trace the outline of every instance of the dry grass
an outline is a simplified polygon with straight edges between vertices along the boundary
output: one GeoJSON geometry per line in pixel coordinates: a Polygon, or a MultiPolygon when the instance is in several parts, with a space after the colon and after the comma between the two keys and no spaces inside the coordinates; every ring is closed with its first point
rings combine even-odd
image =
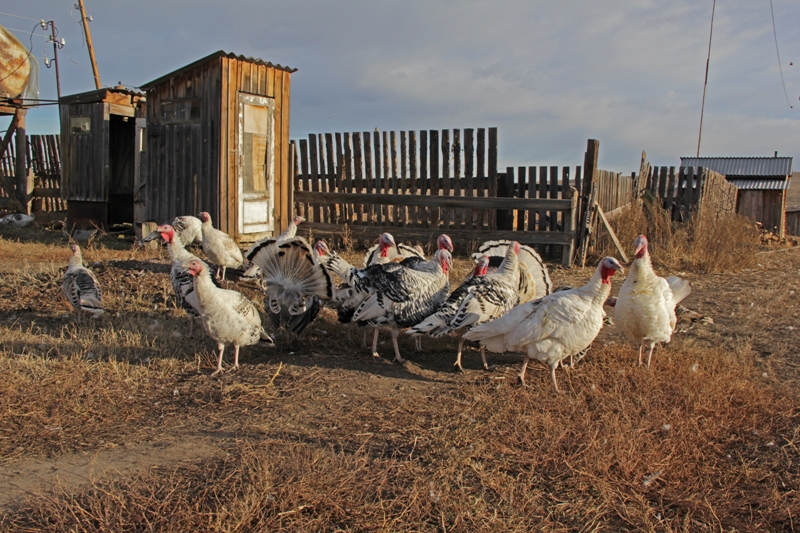
{"type": "MultiPolygon", "coordinates": [[[[700,273],[733,273],[745,266],[741,259],[755,253],[759,240],[754,224],[747,219],[739,216],[719,217],[709,210],[702,211],[686,223],[676,223],[671,220],[668,212],[654,203],[645,200],[642,204],[634,203],[627,205],[612,222],[617,237],[627,252],[631,253],[633,240],[640,234],[646,235],[650,243],[649,251],[655,264],[670,269],[686,269],[700,273]]],[[[598,249],[599,255],[613,255],[618,254],[611,240],[602,229],[598,249]]]]}
{"type": "MultiPolygon", "coordinates": [[[[109,473],[84,484],[34,492],[16,507],[0,510],[0,531],[105,532],[150,531],[521,531],[792,531],[798,528],[800,477],[800,402],[796,348],[800,333],[790,328],[800,316],[799,255],[764,254],[739,276],[707,275],[695,279],[694,305],[712,301],[716,326],[676,338],[669,347],[657,349],[651,373],[635,367],[636,352],[610,327],[575,370],[558,372],[565,395],[553,394],[545,367],[531,368],[532,389],[522,390],[513,382],[518,357],[489,355],[499,370],[455,375],[447,371],[454,360],[454,339],[425,340],[426,353],[409,355],[413,363],[403,367],[373,360],[347,337],[329,309],[307,330],[302,348],[294,355],[279,347],[243,349],[243,368],[218,380],[206,377],[213,365],[212,343],[202,337],[186,337],[184,312],[173,308],[161,254],[100,247],[87,253],[106,290],[110,312],[99,320],[74,325],[60,296],[60,277],[69,254],[59,245],[0,241],[3,254],[41,257],[22,268],[6,258],[0,269],[0,452],[10,469],[33,457],[46,457],[56,465],[65,454],[92,452],[170,436],[188,443],[209,432],[220,433],[217,456],[166,461],[146,470],[109,473]]],[[[584,282],[590,272],[553,270],[554,283],[584,282]]],[[[452,279],[464,276],[471,262],[459,257],[452,279]]],[[[238,283],[236,287],[261,305],[256,289],[238,283]]],[[[465,353],[466,368],[478,368],[476,350],[465,353]]],[[[410,352],[412,340],[403,335],[400,349],[410,352]]],[[[350,252],[346,257],[357,264],[362,253],[350,252]]],[[[389,357],[388,341],[378,349],[389,357]]]]}

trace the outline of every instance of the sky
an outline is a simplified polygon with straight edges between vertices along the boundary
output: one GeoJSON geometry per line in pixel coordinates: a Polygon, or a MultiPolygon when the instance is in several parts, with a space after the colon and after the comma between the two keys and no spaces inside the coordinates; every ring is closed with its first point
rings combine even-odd
{"type": "MultiPolygon", "coordinates": [[[[137,87],[220,49],[297,68],[291,80],[291,138],[298,139],[314,133],[498,127],[499,167],[525,165],[581,165],[588,138],[600,140],[599,168],[628,173],[638,169],[643,149],[653,165],[679,165],[679,157],[696,155],[713,0],[570,0],[252,0],[84,0],[102,84],[137,87]]],[[[700,156],[800,156],[800,1],[773,0],[775,32],[769,0],[721,0],[716,2],[700,156]]],[[[95,86],[75,0],[16,0],[0,3],[0,22],[38,57],[54,55],[43,30],[35,24],[41,19],[53,21],[67,44],[59,53],[62,95],[94,90],[95,86]]],[[[56,105],[28,111],[27,128],[31,134],[59,132],[56,105]]],[[[40,65],[40,99],[56,99],[55,71],[40,65]]],[[[6,130],[9,120],[0,116],[0,130],[6,130]]]]}

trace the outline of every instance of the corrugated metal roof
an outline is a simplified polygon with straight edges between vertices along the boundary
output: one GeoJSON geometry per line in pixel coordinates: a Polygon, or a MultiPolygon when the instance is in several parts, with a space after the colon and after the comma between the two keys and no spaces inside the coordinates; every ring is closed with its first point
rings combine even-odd
{"type": "Polygon", "coordinates": [[[708,168],[729,177],[736,176],[788,176],[792,175],[793,157],[714,157],[681,157],[681,167],[701,167],[708,168]]]}
{"type": "Polygon", "coordinates": [[[223,57],[230,59],[234,59],[281,70],[291,73],[296,72],[298,69],[271,63],[258,58],[246,57],[242,55],[238,55],[220,50],[183,67],[142,85],[141,88],[147,90],[160,83],[170,78],[188,71],[197,67],[211,60],[223,57]]]}
{"type": "Polygon", "coordinates": [[[759,179],[737,178],[728,178],[728,181],[740,189],[745,190],[787,190],[790,185],[790,179],[759,179]]]}

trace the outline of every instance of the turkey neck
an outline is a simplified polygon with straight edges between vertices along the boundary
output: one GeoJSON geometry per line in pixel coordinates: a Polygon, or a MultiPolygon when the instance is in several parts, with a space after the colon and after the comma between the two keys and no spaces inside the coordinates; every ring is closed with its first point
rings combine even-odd
{"type": "Polygon", "coordinates": [[[184,261],[191,255],[186,250],[182,242],[178,239],[173,237],[172,241],[168,245],[168,253],[169,253],[171,262],[184,261]]]}
{"type": "Polygon", "coordinates": [[[581,288],[581,292],[590,297],[592,305],[602,306],[610,294],[611,290],[611,283],[603,283],[600,271],[601,267],[598,267],[595,273],[588,283],[585,286],[581,288]]]}
{"type": "Polygon", "coordinates": [[[208,302],[208,297],[215,288],[210,276],[210,272],[206,267],[200,273],[195,276],[194,287],[200,301],[203,306],[208,302]]]}
{"type": "Polygon", "coordinates": [[[68,269],[71,270],[77,268],[83,267],[82,256],[80,250],[75,251],[70,259],[68,269]]]}
{"type": "Polygon", "coordinates": [[[651,260],[648,252],[641,257],[634,260],[631,265],[627,280],[629,278],[634,282],[650,279],[654,273],[652,267],[651,260]]]}
{"type": "Polygon", "coordinates": [[[510,253],[507,253],[503,261],[498,268],[497,273],[502,275],[518,271],[519,267],[519,258],[518,254],[511,251],[511,247],[509,246],[510,253]]]}

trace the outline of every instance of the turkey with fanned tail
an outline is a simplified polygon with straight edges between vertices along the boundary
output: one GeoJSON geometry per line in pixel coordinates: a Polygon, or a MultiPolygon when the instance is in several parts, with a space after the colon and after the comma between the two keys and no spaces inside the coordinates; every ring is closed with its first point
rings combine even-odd
{"type": "Polygon", "coordinates": [[[319,240],[313,249],[302,236],[280,240],[268,238],[253,246],[247,254],[247,259],[260,268],[262,281],[266,287],[265,308],[275,328],[282,327],[295,336],[300,335],[320,311],[320,299],[331,298],[333,290],[330,275],[320,262],[320,258],[328,252],[327,244],[319,240]]]}
{"type": "Polygon", "coordinates": [[[464,335],[465,339],[479,341],[491,351],[501,353],[508,351],[525,353],[525,358],[518,378],[525,387],[525,374],[529,361],[534,359],[546,362],[550,367],[554,389],[559,392],[555,371],[560,361],[587,348],[596,337],[603,325],[603,304],[610,294],[611,278],[615,272],[624,270],[618,261],[611,257],[606,257],[600,263],[590,281],[584,286],[551,294],[543,298],[518,305],[501,318],[476,326],[464,335]]]}
{"type": "MultiPolygon", "coordinates": [[[[288,226],[275,240],[281,242],[295,237],[298,229],[298,225],[307,220],[303,217],[298,215],[290,222],[288,226]]],[[[253,264],[243,273],[239,280],[247,281],[258,280],[261,274],[258,266],[253,264]]],[[[259,243],[255,243],[245,254],[246,258],[259,243]]]]}
{"type": "MultiPolygon", "coordinates": [[[[519,297],[519,303],[523,303],[546,296],[551,293],[553,288],[546,265],[540,256],[532,247],[525,245],[520,245],[519,260],[519,283],[518,287],[519,297]]],[[[472,256],[476,261],[483,256],[489,257],[490,262],[489,273],[495,271],[503,261],[511,241],[505,240],[491,240],[483,243],[472,256]]]]}

